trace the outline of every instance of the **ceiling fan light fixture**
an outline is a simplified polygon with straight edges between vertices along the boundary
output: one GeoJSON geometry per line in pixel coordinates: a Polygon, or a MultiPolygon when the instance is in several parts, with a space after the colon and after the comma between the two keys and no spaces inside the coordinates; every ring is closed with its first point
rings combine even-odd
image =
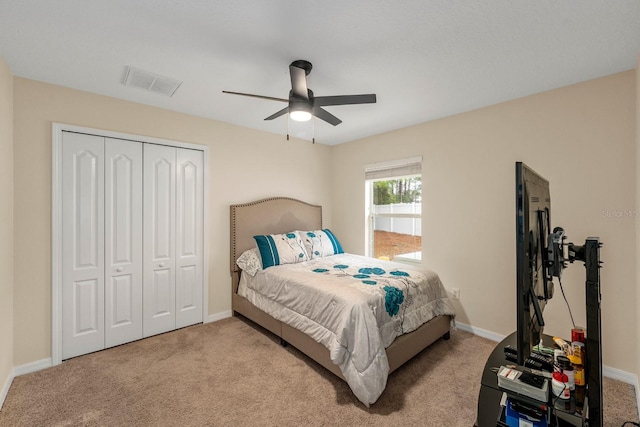
{"type": "Polygon", "coordinates": [[[296,110],[290,112],[290,118],[293,120],[302,122],[310,120],[312,116],[310,112],[302,110],[296,110]]]}
{"type": "Polygon", "coordinates": [[[302,122],[310,120],[312,116],[311,111],[311,107],[308,100],[304,100],[294,97],[290,97],[289,106],[289,114],[291,119],[293,120],[302,122]]]}

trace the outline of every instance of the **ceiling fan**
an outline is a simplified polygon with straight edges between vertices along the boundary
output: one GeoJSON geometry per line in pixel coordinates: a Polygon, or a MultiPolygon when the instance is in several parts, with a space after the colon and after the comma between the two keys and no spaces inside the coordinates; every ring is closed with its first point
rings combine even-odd
{"type": "Polygon", "coordinates": [[[272,120],[285,114],[289,113],[291,119],[298,121],[306,121],[310,119],[312,115],[321,119],[335,126],[343,122],[338,118],[321,107],[329,106],[372,103],[376,103],[376,94],[325,96],[314,96],[313,92],[307,86],[306,76],[309,75],[312,68],[312,64],[305,60],[296,60],[290,64],[289,68],[292,88],[289,93],[288,99],[236,92],[228,91],[222,91],[225,93],[252,97],[283,102],[287,102],[288,106],[264,119],[265,120],[272,120]]]}

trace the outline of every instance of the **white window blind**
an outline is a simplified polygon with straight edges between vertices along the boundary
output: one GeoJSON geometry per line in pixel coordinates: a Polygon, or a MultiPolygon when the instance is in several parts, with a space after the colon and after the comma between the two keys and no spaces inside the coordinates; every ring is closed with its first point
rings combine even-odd
{"type": "Polygon", "coordinates": [[[388,162],[365,165],[365,180],[376,180],[392,178],[405,176],[418,175],[422,175],[422,156],[388,162]]]}

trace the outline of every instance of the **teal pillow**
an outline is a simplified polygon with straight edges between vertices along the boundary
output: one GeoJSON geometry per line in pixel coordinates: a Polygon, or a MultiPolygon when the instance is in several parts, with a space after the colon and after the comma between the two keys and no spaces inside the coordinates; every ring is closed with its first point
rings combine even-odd
{"type": "Polygon", "coordinates": [[[262,265],[263,269],[273,266],[285,264],[304,262],[310,259],[300,236],[296,231],[284,234],[268,235],[258,235],[254,236],[262,261],[262,265]]]}

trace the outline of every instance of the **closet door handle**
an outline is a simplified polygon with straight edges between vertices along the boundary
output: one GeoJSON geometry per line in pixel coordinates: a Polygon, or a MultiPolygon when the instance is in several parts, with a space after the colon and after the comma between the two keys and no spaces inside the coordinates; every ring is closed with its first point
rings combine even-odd
{"type": "Polygon", "coordinates": [[[117,269],[116,267],[116,272],[118,272],[118,273],[123,271],[123,268],[122,267],[118,267],[117,269]]]}
{"type": "Polygon", "coordinates": [[[159,263],[158,266],[160,268],[164,267],[164,263],[159,263]]]}

